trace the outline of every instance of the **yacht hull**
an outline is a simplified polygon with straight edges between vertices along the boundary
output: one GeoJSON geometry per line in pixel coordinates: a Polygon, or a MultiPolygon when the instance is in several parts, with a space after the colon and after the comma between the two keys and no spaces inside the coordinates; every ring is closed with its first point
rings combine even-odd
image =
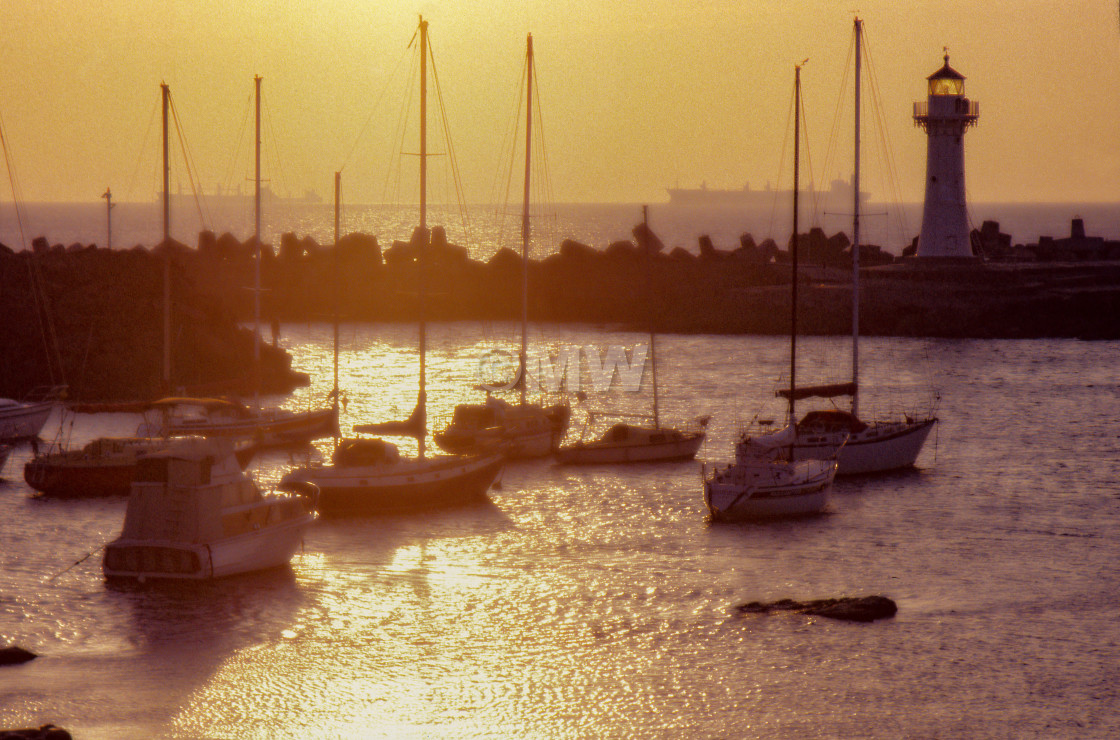
{"type": "MultiPolygon", "coordinates": [[[[926,440],[937,419],[929,419],[916,422],[885,422],[873,423],[860,432],[835,432],[819,434],[799,434],[793,450],[793,460],[820,460],[836,457],[839,464],[838,475],[856,475],[886,472],[914,466],[926,440]]],[[[772,455],[779,449],[785,455],[790,447],[759,444],[748,438],[737,445],[737,459],[744,461],[772,455]]]]}
{"type": "Polygon", "coordinates": [[[505,459],[499,453],[476,458],[416,461],[366,466],[311,467],[294,471],[285,476],[284,482],[311,482],[319,489],[316,507],[323,516],[352,516],[418,512],[460,506],[487,500],[487,492],[502,468],[505,459]]]}
{"type": "Polygon", "coordinates": [[[820,513],[828,503],[836,468],[835,461],[805,461],[791,464],[778,461],[757,461],[750,464],[737,463],[705,479],[705,502],[713,519],[719,521],[745,521],[804,516],[820,513]]]}
{"type": "Polygon", "coordinates": [[[239,439],[251,439],[260,447],[300,443],[331,436],[338,432],[338,422],[336,412],[332,409],[321,409],[307,412],[296,412],[289,414],[263,415],[257,418],[212,421],[200,420],[172,420],[169,431],[175,436],[193,435],[239,439]]]}
{"type": "Polygon", "coordinates": [[[128,496],[136,471],[136,461],[108,465],[95,462],[87,465],[77,464],[55,464],[47,460],[34,459],[25,464],[23,476],[26,482],[34,489],[48,496],[61,497],[85,497],[128,496]]]}
{"type": "Polygon", "coordinates": [[[607,443],[599,441],[565,447],[557,451],[557,460],[562,464],[616,464],[650,462],[684,461],[694,459],[705,438],[703,433],[685,434],[683,439],[676,439],[658,443],[607,443]]]}

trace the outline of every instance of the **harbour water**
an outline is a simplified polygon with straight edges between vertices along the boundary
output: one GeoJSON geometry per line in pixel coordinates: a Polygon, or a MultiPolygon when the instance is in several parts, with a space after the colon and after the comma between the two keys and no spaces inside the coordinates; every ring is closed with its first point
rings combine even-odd
{"type": "MultiPolygon", "coordinates": [[[[725,463],[740,425],[757,416],[782,417],[772,393],[786,371],[787,343],[776,336],[665,336],[657,342],[663,418],[675,422],[710,414],[709,437],[696,463],[576,469],[533,460],[510,464],[486,506],[436,515],[316,522],[289,569],[183,590],[120,590],[104,585],[97,549],[120,530],[125,502],[40,500],[20,481],[29,448],[14,451],[0,486],[0,643],[17,643],[42,655],[26,665],[0,669],[0,728],[58,723],[82,738],[849,737],[1110,738],[1120,724],[1120,570],[1117,431],[1120,405],[1118,342],[865,340],[863,412],[920,410],[933,399],[940,422],[913,471],[839,481],[825,516],[753,526],[709,524],[701,496],[701,466],[725,463]],[[738,616],[735,605],[753,600],[806,599],[882,593],[898,601],[897,617],[869,625],[786,614],[738,616]]],[[[342,328],[341,385],[348,400],[342,426],[403,416],[415,402],[416,327],[347,325],[342,328]]],[[[513,339],[510,325],[457,324],[432,326],[428,392],[434,428],[474,392],[480,355],[513,339]]],[[[324,399],[331,383],[331,327],[285,324],[281,338],[314,385],[282,401],[293,408],[324,399]]],[[[646,338],[605,328],[544,326],[530,338],[535,346],[634,347],[646,338]]],[[[806,338],[800,348],[799,379],[832,380],[847,367],[847,344],[840,338],[806,338]]],[[[640,392],[595,388],[573,414],[577,427],[587,408],[640,412],[649,408],[648,374],[640,392]]],[[[74,444],[104,433],[130,433],[137,416],[80,416],[68,430],[74,444]]],[[[259,458],[252,470],[267,487],[293,463],[279,451],[259,458]]]]}

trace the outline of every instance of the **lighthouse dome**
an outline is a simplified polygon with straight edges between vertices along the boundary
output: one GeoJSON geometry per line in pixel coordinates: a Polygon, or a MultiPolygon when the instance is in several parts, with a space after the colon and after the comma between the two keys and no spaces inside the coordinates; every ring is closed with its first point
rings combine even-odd
{"type": "Polygon", "coordinates": [[[949,56],[947,52],[944,57],[944,65],[928,77],[928,95],[963,95],[965,77],[949,65],[949,56]]]}

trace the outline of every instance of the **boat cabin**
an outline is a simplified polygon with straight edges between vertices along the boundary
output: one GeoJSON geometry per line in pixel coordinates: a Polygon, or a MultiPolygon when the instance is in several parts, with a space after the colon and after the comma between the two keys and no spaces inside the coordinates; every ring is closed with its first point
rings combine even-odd
{"type": "Polygon", "coordinates": [[[457,429],[469,430],[479,430],[492,428],[499,425],[497,410],[493,405],[462,404],[455,407],[453,414],[451,426],[457,429]]]}
{"type": "Polygon", "coordinates": [[[823,434],[840,432],[853,434],[861,432],[867,429],[867,425],[849,412],[837,409],[817,410],[807,413],[797,425],[798,432],[804,434],[823,434]]]}
{"type": "Polygon", "coordinates": [[[337,466],[353,466],[358,467],[393,464],[399,462],[400,456],[397,446],[382,439],[373,439],[359,438],[342,440],[333,456],[333,464],[337,466]]]}

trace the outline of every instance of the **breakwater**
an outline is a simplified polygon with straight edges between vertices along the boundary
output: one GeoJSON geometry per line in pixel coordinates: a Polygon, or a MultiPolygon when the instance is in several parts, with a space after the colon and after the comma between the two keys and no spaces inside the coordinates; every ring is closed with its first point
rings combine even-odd
{"type": "MultiPolygon", "coordinates": [[[[36,386],[67,384],[71,400],[146,400],[170,393],[250,393],[254,385],[252,332],[243,328],[225,301],[214,300],[213,292],[199,287],[198,253],[174,242],[151,249],[107,250],[91,246],[51,247],[38,238],[30,251],[16,253],[0,244],[0,347],[0,396],[22,398],[36,386]],[[163,383],[164,327],[164,269],[170,261],[171,384],[163,383]]],[[[307,382],[306,376],[291,369],[290,355],[266,344],[261,352],[260,385],[263,392],[286,393],[307,382]]],[[[236,289],[246,293],[244,283],[236,289]]]]}
{"type": "MultiPolygon", "coordinates": [[[[87,400],[148,399],[170,390],[197,393],[248,393],[255,384],[252,369],[252,333],[240,325],[253,319],[255,242],[204,231],[195,250],[173,241],[151,249],[108,250],[79,244],[63,247],[38,238],[29,253],[0,248],[0,308],[7,318],[0,332],[6,351],[0,366],[0,395],[20,396],[33,386],[66,379],[73,397],[87,400]],[[172,381],[169,389],[162,382],[164,268],[171,273],[172,381]]],[[[781,334],[789,332],[791,250],[744,234],[736,248],[722,250],[701,238],[699,255],[678,247],[668,251],[654,233],[639,225],[631,238],[600,248],[565,239],[554,254],[528,264],[529,318],[538,322],[613,324],[668,332],[781,334]]],[[[266,323],[290,321],[402,321],[512,320],[521,317],[522,259],[513,249],[501,249],[486,261],[471,259],[466,248],[449,243],[440,226],[382,248],[375,236],[354,233],[328,246],[289,233],[261,250],[262,308],[266,323]]],[[[1110,260],[1014,263],[973,261],[929,262],[895,258],[875,246],[861,246],[861,333],[872,336],[1120,338],[1120,262],[1110,260]]],[[[815,229],[797,239],[800,268],[799,330],[807,334],[848,334],[851,326],[851,258],[848,237],[815,229]]],[[[263,392],[285,393],[307,380],[292,370],[287,353],[265,345],[259,378],[263,392]]]]}

